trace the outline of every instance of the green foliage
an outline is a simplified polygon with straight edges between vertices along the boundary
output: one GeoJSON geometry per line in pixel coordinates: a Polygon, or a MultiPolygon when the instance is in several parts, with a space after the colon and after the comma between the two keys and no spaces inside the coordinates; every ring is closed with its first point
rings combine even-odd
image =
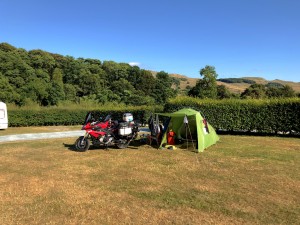
{"type": "Polygon", "coordinates": [[[129,64],[123,63],[117,63],[113,61],[104,61],[103,66],[103,68],[107,75],[108,80],[114,81],[122,78],[127,80],[129,76],[129,71],[131,70],[131,66],[129,64]]]}
{"type": "Polygon", "coordinates": [[[173,82],[174,81],[169,75],[169,74],[163,71],[160,71],[160,72],[156,74],[156,81],[154,89],[151,94],[151,95],[156,101],[156,103],[161,104],[165,103],[168,99],[176,96],[177,94],[177,90],[175,90],[172,88],[173,82]]]}
{"type": "Polygon", "coordinates": [[[56,65],[56,64],[55,60],[51,54],[42,50],[32,50],[28,52],[28,54],[30,61],[30,66],[35,69],[42,69],[48,73],[49,74],[51,74],[56,65]]]}
{"type": "Polygon", "coordinates": [[[257,83],[255,81],[243,78],[222,78],[220,79],[216,79],[219,81],[226,83],[242,83],[253,84],[257,83]]]}
{"type": "Polygon", "coordinates": [[[76,86],[71,84],[66,83],[65,85],[64,83],[64,89],[65,99],[67,99],[69,101],[73,102],[77,102],[77,98],[78,99],[76,95],[77,91],[76,93],[76,86]]]}
{"type": "Polygon", "coordinates": [[[0,100],[4,102],[10,103],[15,101],[15,100],[20,98],[20,97],[13,88],[10,84],[8,79],[1,74],[1,71],[0,74],[0,100]]]}
{"type": "Polygon", "coordinates": [[[279,99],[253,100],[239,100],[235,99],[221,100],[204,100],[188,97],[179,97],[168,102],[165,106],[164,111],[168,112],[172,112],[185,107],[190,107],[201,112],[217,130],[236,131],[247,131],[249,132],[254,131],[264,133],[277,133],[281,132],[286,133],[300,133],[300,99],[295,98],[279,99]]]}
{"type": "Polygon", "coordinates": [[[73,110],[75,111],[70,110],[48,109],[46,108],[42,110],[8,110],[9,120],[9,127],[32,126],[39,126],[62,125],[74,125],[82,123],[86,114],[86,112],[84,109],[80,110],[73,110]]]}
{"type": "Polygon", "coordinates": [[[225,85],[218,85],[217,88],[217,97],[218,99],[222,99],[231,98],[232,96],[232,95],[228,89],[227,89],[225,85]]]}
{"type": "Polygon", "coordinates": [[[47,99],[49,95],[48,90],[49,89],[51,84],[41,79],[35,78],[22,88],[23,95],[25,98],[29,98],[36,102],[37,102],[42,105],[46,105],[47,99]]]}
{"type": "Polygon", "coordinates": [[[128,102],[128,100],[132,95],[134,91],[134,87],[133,86],[130,82],[123,78],[120,78],[120,79],[113,82],[112,81],[111,88],[113,91],[114,89],[114,93],[120,97],[120,101],[123,102],[128,102]]]}
{"type": "Polygon", "coordinates": [[[195,87],[192,88],[188,93],[189,96],[192,96],[204,99],[205,98],[216,99],[217,97],[217,86],[216,79],[218,75],[217,74],[215,70],[215,67],[206,65],[206,67],[201,69],[200,71],[200,75],[203,76],[203,79],[198,80],[195,87]]]}
{"type": "Polygon", "coordinates": [[[275,83],[268,83],[267,85],[259,84],[253,84],[248,87],[241,95],[241,98],[246,99],[253,99],[272,98],[287,98],[296,97],[296,94],[294,90],[288,85],[283,85],[275,83]]]}
{"type": "Polygon", "coordinates": [[[280,83],[274,82],[268,82],[265,86],[268,88],[272,87],[275,88],[283,88],[284,85],[280,83]]]}
{"type": "Polygon", "coordinates": [[[281,97],[289,97],[287,98],[295,97],[296,95],[295,91],[290,87],[292,86],[287,85],[283,85],[285,86],[281,88],[282,93],[281,97]]]}
{"type": "Polygon", "coordinates": [[[131,112],[133,115],[135,120],[138,120],[143,123],[146,123],[147,119],[148,119],[151,112],[158,112],[162,111],[162,107],[140,106],[141,107],[135,106],[130,106],[115,104],[117,105],[108,105],[98,106],[93,102],[86,101],[78,105],[65,103],[64,106],[56,107],[40,107],[32,103],[31,107],[23,107],[21,108],[10,105],[8,105],[9,124],[10,127],[39,126],[67,125],[79,125],[83,123],[85,117],[88,112],[92,112],[96,119],[103,117],[103,118],[108,114],[112,115],[112,117],[116,120],[122,119],[123,113],[127,112],[131,112]]]}
{"type": "Polygon", "coordinates": [[[112,101],[131,105],[152,104],[157,103],[164,104],[168,98],[173,97],[177,94],[176,87],[180,84],[178,80],[170,78],[168,74],[159,74],[156,79],[150,71],[142,70],[136,66],[133,67],[126,63],[117,63],[113,61],[106,61],[102,62],[96,59],[89,59],[80,58],[76,59],[71,56],[64,56],[57,54],[53,54],[39,49],[27,51],[23,49],[18,49],[6,43],[0,43],[0,76],[2,91],[0,98],[7,102],[13,102],[21,107],[32,101],[42,106],[50,106],[59,105],[60,102],[69,101],[76,103],[83,99],[96,102],[105,103],[112,101]]]}
{"type": "Polygon", "coordinates": [[[135,87],[136,89],[141,91],[146,95],[152,92],[152,91],[155,87],[156,83],[156,80],[150,71],[142,70],[141,71],[139,78],[138,76],[135,83],[135,87]]]}
{"type": "Polygon", "coordinates": [[[136,91],[128,98],[126,103],[129,105],[141,106],[146,105],[155,105],[155,99],[149,96],[143,96],[141,92],[140,91],[136,91]]]}
{"type": "Polygon", "coordinates": [[[7,43],[0,43],[0,50],[4,51],[5,52],[9,52],[12,51],[17,49],[13,46],[7,43]]]}
{"type": "Polygon", "coordinates": [[[266,90],[265,85],[261,84],[253,84],[248,88],[241,94],[241,98],[245,98],[258,99],[265,98],[266,96],[266,90]]]}
{"type": "Polygon", "coordinates": [[[175,77],[171,77],[172,83],[177,87],[181,86],[180,85],[180,79],[175,77]]]}

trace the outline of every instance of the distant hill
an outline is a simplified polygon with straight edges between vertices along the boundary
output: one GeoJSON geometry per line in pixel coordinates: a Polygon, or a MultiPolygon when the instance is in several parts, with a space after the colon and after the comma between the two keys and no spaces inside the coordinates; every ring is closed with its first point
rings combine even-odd
{"type": "MultiPolygon", "coordinates": [[[[239,78],[227,78],[221,79],[216,83],[219,85],[223,85],[227,87],[231,92],[237,93],[241,93],[252,84],[248,81],[251,81],[259,84],[263,84],[265,85],[269,83],[276,83],[284,85],[288,85],[292,87],[296,92],[300,92],[300,82],[295,82],[279,80],[280,79],[272,80],[270,81],[263,78],[257,77],[243,77],[239,78]],[[229,81],[225,82],[223,82],[227,80],[229,81]],[[241,81],[244,80],[244,82],[241,81]]],[[[179,78],[180,82],[180,88],[183,90],[187,88],[188,86],[192,87],[195,86],[196,82],[197,82],[198,78],[190,78],[184,75],[176,74],[170,74],[171,77],[179,78]]]]}

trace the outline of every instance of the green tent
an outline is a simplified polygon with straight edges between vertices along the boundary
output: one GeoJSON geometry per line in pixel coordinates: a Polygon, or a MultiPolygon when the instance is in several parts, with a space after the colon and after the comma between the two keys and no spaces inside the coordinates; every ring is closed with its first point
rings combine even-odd
{"type": "Polygon", "coordinates": [[[167,144],[167,133],[171,130],[175,132],[176,138],[180,140],[180,139],[188,141],[192,138],[197,141],[197,151],[202,152],[208,147],[216,143],[219,139],[219,138],[214,129],[201,115],[198,111],[189,108],[185,108],[173,113],[158,113],[158,115],[169,117],[169,122],[164,129],[165,131],[163,135],[160,147],[167,144]]]}

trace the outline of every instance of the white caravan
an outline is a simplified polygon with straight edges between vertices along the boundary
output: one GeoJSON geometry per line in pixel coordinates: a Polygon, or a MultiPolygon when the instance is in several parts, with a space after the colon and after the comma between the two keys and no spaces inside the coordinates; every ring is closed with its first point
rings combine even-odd
{"type": "Polygon", "coordinates": [[[7,107],[5,103],[1,102],[0,103],[0,129],[7,129],[8,127],[8,120],[7,107]]]}

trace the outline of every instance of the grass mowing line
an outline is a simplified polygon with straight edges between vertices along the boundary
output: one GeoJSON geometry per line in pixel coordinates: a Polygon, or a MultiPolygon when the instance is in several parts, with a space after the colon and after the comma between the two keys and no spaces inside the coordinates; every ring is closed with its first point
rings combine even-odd
{"type": "Polygon", "coordinates": [[[1,144],[0,165],[0,200],[0,219],[3,224],[18,223],[22,224],[63,223],[114,224],[125,223],[146,224],[168,223],[179,224],[226,223],[241,224],[249,223],[272,224],[297,224],[300,219],[300,189],[300,140],[295,138],[255,137],[221,135],[221,141],[201,154],[179,150],[157,150],[148,146],[143,146],[122,150],[112,149],[106,150],[96,149],[81,153],[72,151],[73,138],[17,143],[1,144]]]}

